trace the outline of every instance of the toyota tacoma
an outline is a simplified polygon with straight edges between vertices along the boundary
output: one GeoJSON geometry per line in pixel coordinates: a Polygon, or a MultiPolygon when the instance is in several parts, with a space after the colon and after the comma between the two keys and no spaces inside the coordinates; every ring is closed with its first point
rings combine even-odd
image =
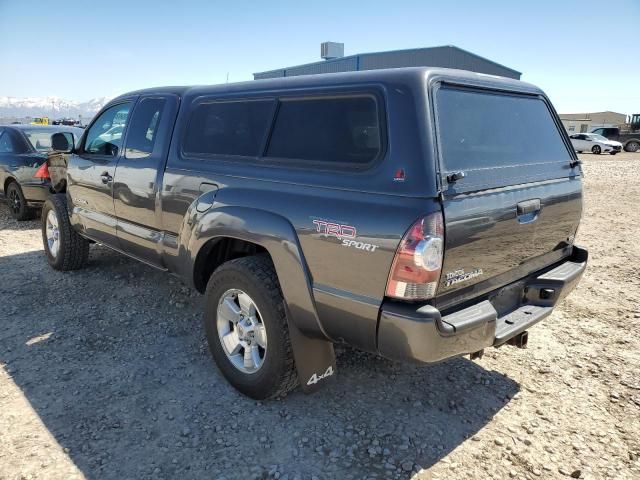
{"type": "Polygon", "coordinates": [[[63,135],[55,135],[47,168],[53,190],[42,211],[42,232],[47,262],[57,270],[74,270],[86,264],[91,243],[98,243],[182,278],[205,296],[204,327],[213,358],[228,381],[242,393],[258,399],[280,396],[300,384],[305,392],[319,388],[336,375],[334,344],[342,343],[395,360],[431,363],[507,344],[526,346],[528,329],[548,315],[577,284],[587,265],[587,252],[573,243],[582,213],[582,167],[546,94],[533,85],[504,78],[449,69],[402,68],[398,69],[282,78],[216,86],[154,88],[125,94],[108,103],[86,129],[75,148],[63,135]]]}

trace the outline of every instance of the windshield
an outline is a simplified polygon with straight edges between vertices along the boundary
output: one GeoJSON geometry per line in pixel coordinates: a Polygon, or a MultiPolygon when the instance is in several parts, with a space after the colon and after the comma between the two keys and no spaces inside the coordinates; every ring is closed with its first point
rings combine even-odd
{"type": "MultiPolygon", "coordinates": [[[[51,136],[58,132],[46,130],[24,130],[23,132],[34,149],[40,152],[48,152],[51,148],[51,136]]],[[[73,135],[64,131],[67,135],[73,135]]],[[[75,144],[75,137],[74,142],[75,144]]]]}

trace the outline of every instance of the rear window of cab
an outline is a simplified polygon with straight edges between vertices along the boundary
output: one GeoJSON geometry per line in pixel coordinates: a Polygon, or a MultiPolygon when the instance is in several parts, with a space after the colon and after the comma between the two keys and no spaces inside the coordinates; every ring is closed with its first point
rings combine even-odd
{"type": "Polygon", "coordinates": [[[383,137],[381,115],[378,99],[374,95],[364,94],[348,95],[284,97],[279,99],[250,99],[214,101],[201,100],[195,104],[189,115],[182,151],[185,156],[238,158],[251,159],[266,163],[292,163],[307,166],[317,165],[323,168],[365,168],[379,158],[383,149],[383,137]]]}

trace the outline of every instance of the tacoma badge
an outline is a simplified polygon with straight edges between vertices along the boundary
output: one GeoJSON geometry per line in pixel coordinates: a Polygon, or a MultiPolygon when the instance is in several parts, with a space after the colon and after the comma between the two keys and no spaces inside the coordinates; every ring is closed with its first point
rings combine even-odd
{"type": "Polygon", "coordinates": [[[459,269],[455,271],[447,273],[445,277],[446,280],[445,285],[446,287],[469,280],[476,277],[481,276],[483,273],[482,269],[477,268],[469,272],[465,273],[464,269],[459,269]]]}

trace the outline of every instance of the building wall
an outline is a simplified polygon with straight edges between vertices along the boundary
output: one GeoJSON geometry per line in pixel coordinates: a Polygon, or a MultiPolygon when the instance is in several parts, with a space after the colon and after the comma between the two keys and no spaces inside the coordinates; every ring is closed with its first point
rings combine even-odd
{"type": "Polygon", "coordinates": [[[521,73],[474,54],[453,46],[436,47],[360,54],[329,60],[263,72],[254,73],[254,79],[262,79],[289,76],[364,70],[418,66],[453,68],[466,70],[511,78],[520,79],[521,73]]]}
{"type": "Polygon", "coordinates": [[[591,120],[587,119],[566,120],[561,118],[562,124],[564,125],[565,129],[569,134],[578,133],[585,133],[591,131],[591,120]]]}
{"type": "Polygon", "coordinates": [[[606,126],[618,126],[624,124],[626,121],[626,115],[616,112],[607,111],[603,112],[584,113],[572,114],[560,114],[560,118],[568,133],[577,133],[590,132],[596,128],[606,126]]]}
{"type": "Polygon", "coordinates": [[[517,79],[521,78],[519,73],[478,56],[457,48],[445,47],[433,47],[435,48],[408,50],[393,52],[384,52],[372,54],[365,54],[360,56],[360,69],[364,70],[388,68],[396,68],[408,66],[428,66],[460,69],[517,79]]]}

